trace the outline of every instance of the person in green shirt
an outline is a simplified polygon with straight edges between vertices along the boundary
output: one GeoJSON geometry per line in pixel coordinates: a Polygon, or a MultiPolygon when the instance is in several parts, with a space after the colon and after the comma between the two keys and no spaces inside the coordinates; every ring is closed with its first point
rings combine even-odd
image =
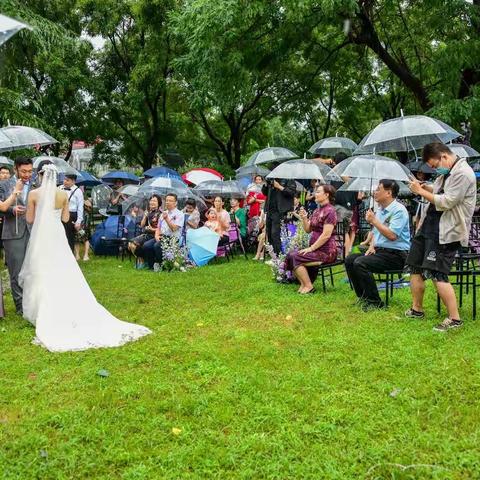
{"type": "Polygon", "coordinates": [[[240,207],[239,200],[235,199],[231,199],[230,202],[231,208],[231,212],[234,216],[239,229],[242,240],[244,242],[246,238],[247,232],[247,215],[245,209],[240,207]]]}

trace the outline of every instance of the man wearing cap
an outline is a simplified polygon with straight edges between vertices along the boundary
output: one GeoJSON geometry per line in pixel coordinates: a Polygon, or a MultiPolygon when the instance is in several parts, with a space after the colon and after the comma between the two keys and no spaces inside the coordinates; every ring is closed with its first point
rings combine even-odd
{"type": "Polygon", "coordinates": [[[69,203],[70,219],[68,223],[64,224],[68,242],[73,254],[74,250],[76,233],[81,229],[84,215],[84,196],[82,191],[76,184],[76,175],[66,174],[64,178],[63,185],[59,188],[65,191],[68,197],[69,203]]]}

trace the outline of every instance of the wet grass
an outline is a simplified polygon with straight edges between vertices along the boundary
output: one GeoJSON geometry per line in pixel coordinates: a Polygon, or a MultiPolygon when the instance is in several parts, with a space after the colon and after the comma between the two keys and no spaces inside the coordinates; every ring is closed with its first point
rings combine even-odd
{"type": "Polygon", "coordinates": [[[98,299],[119,318],[147,325],[154,334],[121,348],[55,355],[31,344],[33,329],[13,312],[11,300],[7,300],[8,317],[0,322],[0,479],[139,479],[232,478],[311,479],[404,478],[467,479],[480,477],[480,430],[478,421],[480,382],[480,335],[478,325],[469,319],[471,297],[465,302],[465,328],[446,334],[433,333],[431,327],[444,317],[436,316],[432,288],[428,293],[428,320],[406,320],[401,314],[409,304],[408,290],[396,292],[390,310],[365,314],[354,305],[355,299],[347,284],[339,284],[328,292],[300,298],[293,287],[272,283],[268,267],[239,259],[229,263],[219,263],[186,273],[158,274],[133,270],[130,263],[96,258],[83,269],[98,299]],[[99,369],[108,370],[109,377],[98,376],[99,369]]]}

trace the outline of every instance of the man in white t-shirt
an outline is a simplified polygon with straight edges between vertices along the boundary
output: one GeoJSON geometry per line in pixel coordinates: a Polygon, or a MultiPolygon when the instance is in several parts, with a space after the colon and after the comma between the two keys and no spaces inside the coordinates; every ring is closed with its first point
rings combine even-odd
{"type": "Polygon", "coordinates": [[[144,258],[150,269],[154,269],[155,264],[162,265],[163,257],[161,238],[165,236],[170,237],[174,237],[180,241],[184,224],[184,213],[177,208],[177,195],[172,193],[166,195],[165,202],[166,209],[162,214],[159,219],[157,228],[155,234],[155,243],[147,242],[144,246],[144,258]]]}

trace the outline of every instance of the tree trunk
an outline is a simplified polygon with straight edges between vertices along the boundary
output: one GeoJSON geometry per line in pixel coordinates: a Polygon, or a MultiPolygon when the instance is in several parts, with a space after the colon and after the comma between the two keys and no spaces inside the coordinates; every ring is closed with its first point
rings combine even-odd
{"type": "Polygon", "coordinates": [[[352,41],[357,44],[366,46],[376,53],[391,72],[397,76],[400,80],[412,93],[423,110],[425,111],[429,109],[433,106],[428,97],[428,93],[420,79],[413,75],[408,67],[400,63],[394,58],[390,54],[382,44],[379,38],[372,21],[363,7],[357,15],[360,25],[360,30],[356,32],[352,31],[349,35],[352,41]]]}

